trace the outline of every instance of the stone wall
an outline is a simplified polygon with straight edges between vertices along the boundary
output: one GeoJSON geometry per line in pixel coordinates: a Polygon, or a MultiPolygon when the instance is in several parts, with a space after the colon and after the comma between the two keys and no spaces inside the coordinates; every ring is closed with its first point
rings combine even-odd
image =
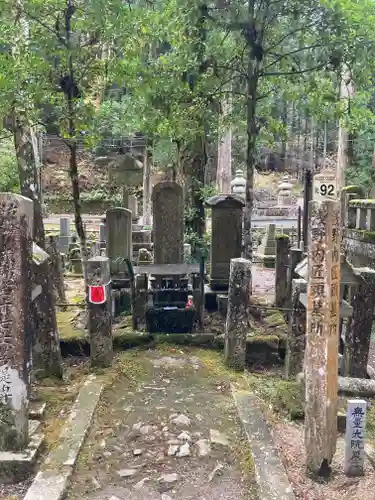
{"type": "Polygon", "coordinates": [[[352,198],[356,196],[352,191],[345,194],[346,199],[344,203],[346,211],[344,215],[344,224],[342,248],[349,262],[356,267],[366,267],[375,268],[375,200],[352,198]]]}

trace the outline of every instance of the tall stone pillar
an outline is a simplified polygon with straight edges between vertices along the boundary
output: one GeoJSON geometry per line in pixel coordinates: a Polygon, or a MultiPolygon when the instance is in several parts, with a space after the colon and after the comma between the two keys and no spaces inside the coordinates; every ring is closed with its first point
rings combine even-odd
{"type": "Polygon", "coordinates": [[[30,310],[32,283],[31,278],[33,215],[33,204],[31,200],[21,196],[8,193],[0,193],[0,450],[19,450],[25,448],[28,443],[28,395],[31,345],[30,310]]]}
{"type": "Polygon", "coordinates": [[[226,365],[233,369],[240,371],[245,369],[246,345],[246,336],[249,329],[248,320],[251,290],[251,280],[252,276],[251,261],[241,258],[237,258],[230,261],[230,272],[227,315],[225,333],[225,361],[226,365]]]}

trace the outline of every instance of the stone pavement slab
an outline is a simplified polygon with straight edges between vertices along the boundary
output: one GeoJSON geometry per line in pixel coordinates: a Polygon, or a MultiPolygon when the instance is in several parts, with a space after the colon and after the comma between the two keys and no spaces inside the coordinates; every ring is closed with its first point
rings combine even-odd
{"type": "Polygon", "coordinates": [[[58,441],[58,445],[51,451],[35,478],[24,499],[25,500],[61,500],[64,496],[69,479],[81,448],[90,426],[92,417],[99,400],[103,387],[102,383],[97,380],[95,376],[90,375],[83,384],[58,441]]]}
{"type": "Polygon", "coordinates": [[[232,390],[234,399],[236,403],[242,424],[250,442],[259,491],[260,500],[295,500],[293,490],[290,484],[284,467],[280,459],[277,451],[269,428],[264,416],[264,409],[262,404],[256,396],[249,392],[232,390]]]}
{"type": "MultiPolygon", "coordinates": [[[[104,392],[88,438],[79,457],[66,500],[257,500],[253,473],[249,460],[249,449],[238,418],[228,383],[210,371],[207,363],[192,350],[176,351],[170,354],[165,350],[157,351],[124,353],[124,361],[117,382],[104,392]]],[[[220,358],[215,352],[208,355],[220,358]]]]}

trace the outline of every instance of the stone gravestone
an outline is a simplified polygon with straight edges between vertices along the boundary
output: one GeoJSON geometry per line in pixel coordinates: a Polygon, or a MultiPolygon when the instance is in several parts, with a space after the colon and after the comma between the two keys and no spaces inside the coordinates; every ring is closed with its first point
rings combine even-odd
{"type": "Polygon", "coordinates": [[[29,441],[28,426],[28,400],[30,368],[31,340],[31,330],[29,308],[32,286],[31,281],[33,207],[32,201],[24,197],[7,193],[0,193],[0,350],[0,450],[20,450],[26,447],[29,441]]]}
{"type": "Polygon", "coordinates": [[[66,217],[61,217],[60,220],[60,227],[59,248],[60,252],[65,254],[68,252],[68,248],[70,243],[71,236],[70,231],[70,218],[66,217]]]}
{"type": "Polygon", "coordinates": [[[263,263],[265,267],[274,267],[276,259],[276,224],[268,224],[266,228],[266,233],[263,238],[261,243],[256,252],[256,257],[263,263]]]}
{"type": "Polygon", "coordinates": [[[212,231],[211,254],[211,268],[210,285],[213,290],[227,290],[229,285],[230,263],[231,259],[235,259],[241,257],[242,247],[242,211],[244,204],[242,198],[236,195],[224,194],[211,197],[206,203],[212,210],[212,231]]]}
{"type": "Polygon", "coordinates": [[[119,263],[114,262],[118,259],[132,259],[132,216],[130,210],[123,208],[114,208],[106,211],[106,221],[107,255],[110,260],[110,265],[111,275],[126,273],[127,269],[125,262],[119,263]]]}
{"type": "Polygon", "coordinates": [[[363,475],[363,471],[365,454],[364,446],[366,419],[367,402],[364,400],[354,400],[348,400],[345,440],[345,452],[344,471],[347,476],[356,476],[363,475]]]}
{"type": "MultiPolygon", "coordinates": [[[[55,299],[54,295],[41,293],[34,300],[31,306],[37,313],[32,315],[34,319],[33,323],[33,373],[38,377],[47,377],[51,376],[62,377],[62,362],[60,348],[60,342],[56,319],[55,299]]],[[[33,254],[32,267],[32,273],[34,285],[40,285],[44,290],[46,281],[51,279],[52,269],[49,254],[33,242],[32,249],[33,254]]]]}
{"type": "Polygon", "coordinates": [[[307,470],[316,475],[329,475],[330,465],[336,449],[337,431],[338,375],[339,312],[340,306],[340,219],[341,215],[339,202],[332,201],[314,202],[309,203],[310,220],[309,224],[307,322],[305,360],[305,438],[307,470]]]}
{"type": "Polygon", "coordinates": [[[154,220],[153,221],[154,264],[178,264],[183,263],[184,216],[184,204],[183,191],[181,186],[175,182],[169,181],[165,181],[159,183],[154,186],[152,196],[154,220]]]}
{"type": "Polygon", "coordinates": [[[58,248],[57,236],[51,235],[46,236],[46,250],[49,255],[51,263],[50,267],[53,281],[53,286],[56,297],[60,303],[66,303],[66,297],[64,284],[63,265],[61,255],[58,248]]]}

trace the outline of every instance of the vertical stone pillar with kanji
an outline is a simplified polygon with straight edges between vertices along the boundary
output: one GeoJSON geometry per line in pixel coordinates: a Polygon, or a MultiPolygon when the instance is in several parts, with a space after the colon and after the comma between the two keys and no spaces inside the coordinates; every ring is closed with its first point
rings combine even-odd
{"type": "Polygon", "coordinates": [[[28,443],[28,402],[31,346],[30,309],[32,284],[31,279],[32,245],[33,215],[33,202],[25,197],[8,193],[0,193],[0,451],[9,450],[16,451],[25,448],[28,443]]]}
{"type": "Polygon", "coordinates": [[[308,257],[309,268],[305,367],[305,443],[308,472],[319,475],[329,474],[332,459],[336,449],[337,429],[339,318],[340,296],[340,203],[335,201],[313,202],[309,204],[310,215],[308,257]]]}

